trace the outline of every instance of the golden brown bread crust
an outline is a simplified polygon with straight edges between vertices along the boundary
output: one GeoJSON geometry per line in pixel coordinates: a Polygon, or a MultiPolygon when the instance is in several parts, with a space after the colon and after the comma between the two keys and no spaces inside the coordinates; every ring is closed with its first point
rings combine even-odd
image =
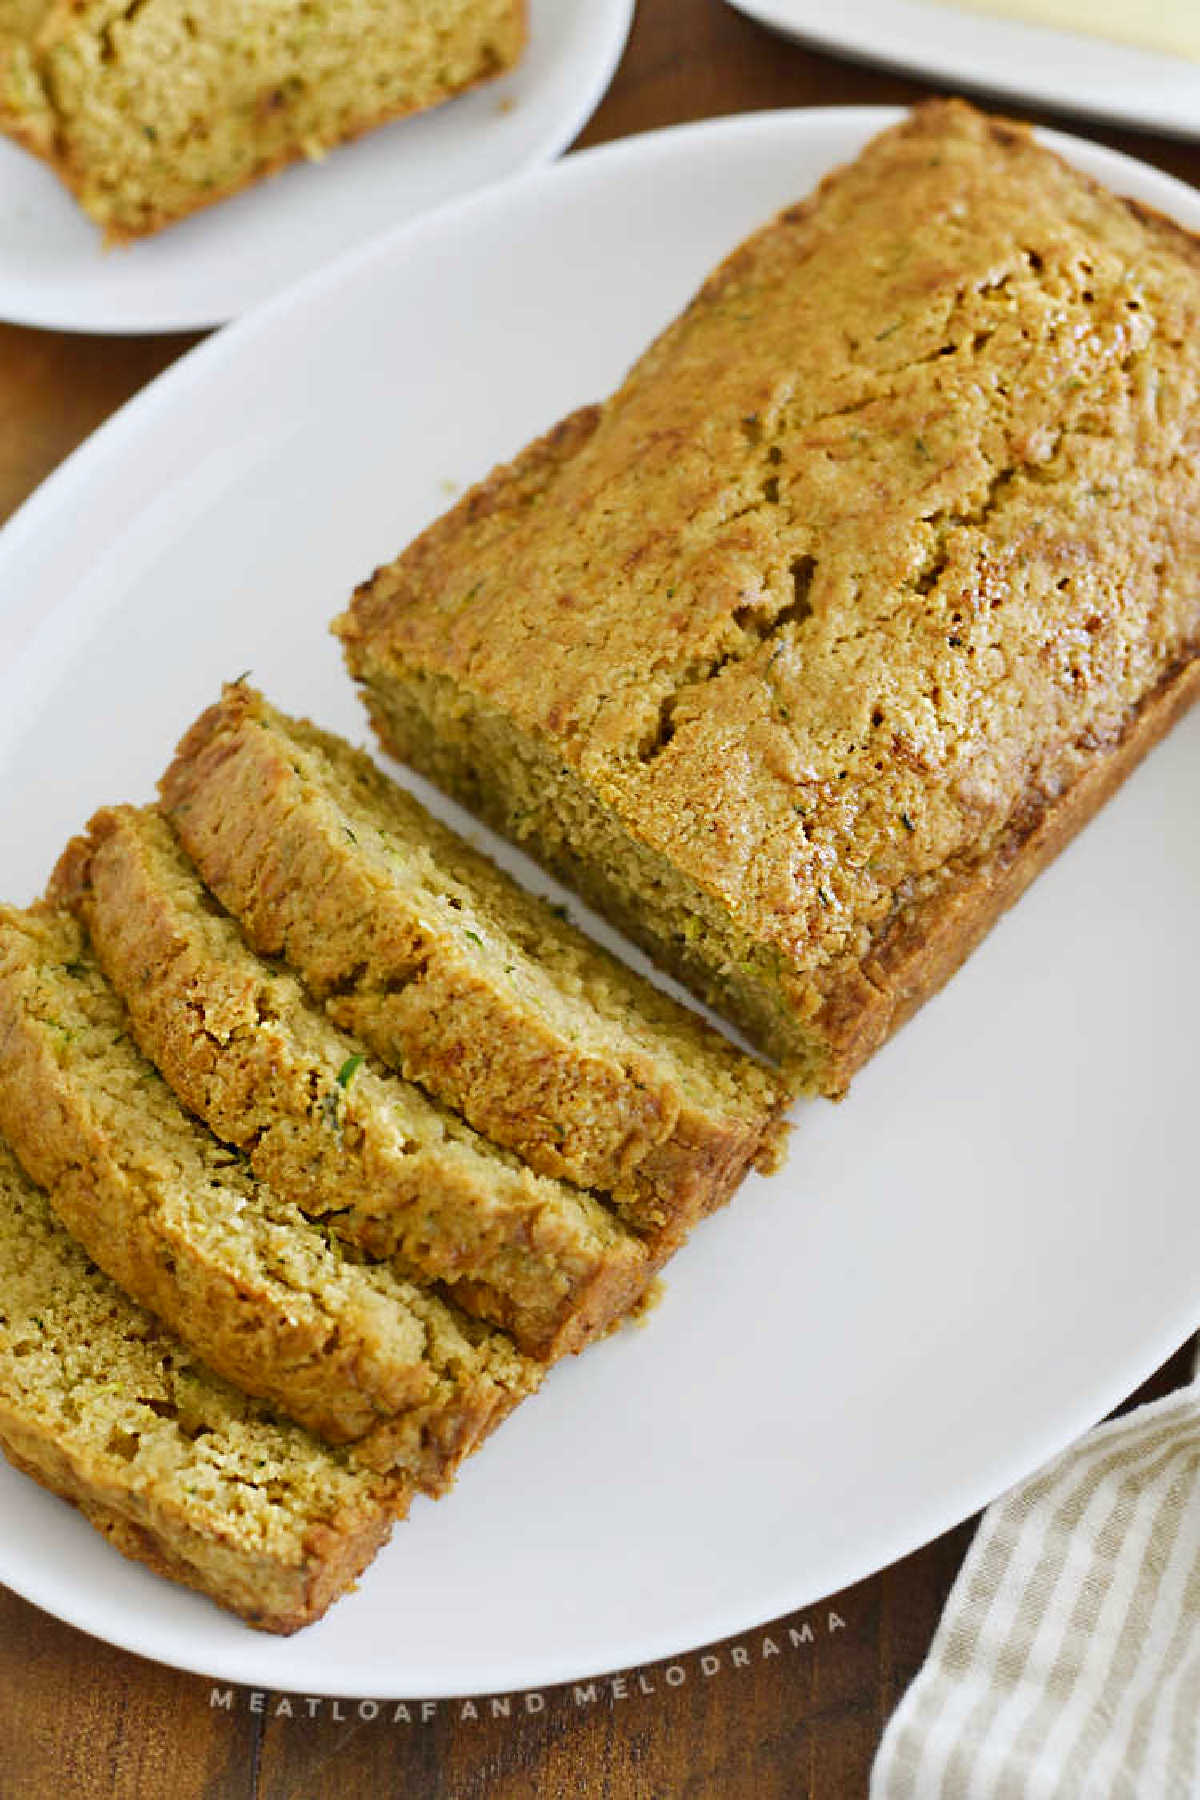
{"type": "Polygon", "coordinates": [[[488,1331],[384,1267],[357,1266],[333,1250],[319,1231],[237,1167],[237,1158],[189,1118],[125,1037],[123,1011],[96,971],[75,921],[46,909],[29,915],[0,907],[0,1127],[30,1176],[48,1191],[55,1214],[108,1276],[169,1325],[211,1368],[333,1443],[355,1443],[364,1466],[401,1471],[429,1492],[442,1492],[471,1448],[540,1380],[541,1367],[519,1356],[505,1337],[488,1331]]]}
{"type": "Polygon", "coordinates": [[[374,1257],[400,1257],[414,1277],[445,1283],[458,1304],[509,1331],[521,1349],[546,1361],[577,1350],[630,1309],[652,1275],[647,1250],[589,1195],[526,1169],[428,1101],[417,1088],[368,1066],[361,1044],[339,1032],[290,977],[258,959],[201,884],[164,819],[149,809],[103,808],[63,855],[48,890],[51,901],[69,906],[85,924],[104,972],[126,1004],[135,1040],[185,1104],[223,1140],[244,1150],[256,1175],[283,1197],[374,1257]]]}
{"type": "Polygon", "coordinates": [[[358,1575],[408,1507],[408,1487],[394,1480],[380,1481],[295,1427],[285,1425],[194,1362],[180,1343],[87,1261],[0,1139],[0,1447],[13,1465],[76,1506],[122,1553],[195,1588],[264,1629],[288,1633],[318,1617],[358,1575]]]}
{"type": "MultiPolygon", "coordinates": [[[[412,101],[365,106],[352,113],[342,112],[332,137],[326,129],[318,146],[298,128],[291,141],[261,152],[252,167],[226,181],[212,175],[189,189],[187,200],[155,205],[143,194],[136,202],[116,185],[108,192],[99,181],[94,151],[72,128],[72,121],[55,97],[54,54],[94,0],[46,0],[42,18],[32,36],[17,30],[10,48],[0,32],[0,130],[47,163],[104,230],[106,245],[127,244],[158,231],[268,178],[307,156],[313,159],[342,144],[347,144],[389,122],[423,111],[490,81],[521,58],[528,38],[528,0],[511,0],[508,15],[494,34],[496,41],[482,48],[472,76],[451,81],[444,74],[412,101]],[[10,69],[23,77],[14,82],[10,69]]],[[[139,129],[153,137],[153,102],[143,103],[139,129]]],[[[264,117],[273,113],[272,95],[261,101],[264,117]]],[[[138,9],[130,7],[120,24],[128,24],[138,9]]],[[[108,110],[115,115],[119,105],[110,99],[108,110]]],[[[101,22],[102,35],[111,28],[101,22]]]]}
{"type": "Polygon", "coordinates": [[[120,1554],[149,1568],[154,1574],[200,1591],[259,1630],[286,1636],[320,1619],[332,1603],[350,1588],[390,1537],[394,1521],[404,1514],[398,1500],[389,1508],[367,1502],[361,1513],[312,1527],[300,1565],[279,1564],[266,1557],[242,1561],[234,1576],[227,1567],[214,1571],[211,1541],[185,1524],[157,1511],[142,1521],[127,1515],[128,1498],[102,1494],[93,1471],[77,1469],[56,1442],[39,1436],[12,1419],[0,1397],[0,1449],[12,1466],[78,1509],[120,1554]]]}
{"type": "MultiPolygon", "coordinates": [[[[136,228],[109,223],[104,228],[104,242],[113,248],[131,244],[280,174],[283,170],[306,158],[303,147],[299,143],[264,160],[254,171],[205,194],[184,211],[148,210],[136,228]]],[[[24,147],[41,156],[81,203],[85,201],[88,174],[57,147],[48,154],[38,133],[17,126],[8,132],[24,147]]],[[[427,106],[382,108],[346,124],[339,136],[338,145],[347,145],[389,123],[427,109],[427,106]]],[[[490,68],[481,71],[474,81],[452,91],[457,96],[494,79],[497,71],[490,68]]]]}
{"type": "Polygon", "coordinates": [[[336,628],[382,741],[537,855],[813,1086],[836,1095],[867,1053],[953,968],[1067,826],[1135,755],[1153,695],[1197,654],[1200,611],[1200,248],[1179,226],[1106,193],[1013,127],[951,102],[927,105],[733,253],[603,407],[581,412],[484,483],[361,589],[336,628]]]}
{"type": "Polygon", "coordinates": [[[728,1198],[753,1160],[772,1156],[785,1095],[769,1073],[594,945],[434,819],[349,746],[277,713],[254,690],[237,683],[190,728],[162,782],[164,808],[202,876],[260,953],[288,960],[338,1023],[359,1037],[380,1057],[539,1170],[610,1196],[621,1218],[660,1259],[676,1247],[694,1223],[728,1198]]]}
{"type": "Polygon", "coordinates": [[[968,867],[941,895],[891,922],[864,962],[860,987],[847,986],[820,1018],[844,1082],[952,976],[1000,918],[1111,797],[1127,777],[1200,696],[1200,658],[1193,658],[1170,672],[1137,711],[1119,744],[1096,762],[1057,801],[1031,805],[982,867],[968,867]]]}

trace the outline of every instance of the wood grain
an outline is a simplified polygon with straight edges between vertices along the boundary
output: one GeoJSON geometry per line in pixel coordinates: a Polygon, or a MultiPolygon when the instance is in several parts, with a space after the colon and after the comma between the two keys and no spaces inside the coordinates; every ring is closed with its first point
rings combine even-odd
{"type": "MultiPolygon", "coordinates": [[[[303,1800],[400,1795],[418,1800],[774,1800],[855,1800],[866,1793],[870,1766],[884,1723],[921,1664],[976,1524],[970,1520],[890,1568],[803,1611],[669,1660],[562,1688],[434,1703],[366,1701],[365,1717],[354,1702],[236,1689],[176,1673],[98,1644],[0,1591],[0,1800],[303,1800]]],[[[1191,1347],[1186,1345],[1127,1404],[1140,1404],[1172,1390],[1190,1377],[1191,1347]]]]}
{"type": "MultiPolygon", "coordinates": [[[[419,1702],[398,1720],[391,1705],[370,1718],[327,1702],[225,1689],[185,1676],[100,1645],[0,1590],[0,1800],[328,1800],[348,1794],[413,1796],[418,1800],[667,1800],[850,1800],[865,1794],[869,1767],[885,1720],[920,1664],[974,1527],[970,1521],[884,1572],[796,1616],[643,1670],[625,1671],[579,1699],[573,1685],[536,1696],[507,1695],[508,1715],[481,1696],[464,1717],[462,1703],[443,1702],[423,1721],[419,1702]]],[[[760,107],[907,103],[932,91],[908,78],[841,62],[779,40],[716,0],[641,0],[629,49],[611,91],[580,141],[585,145],[673,122],[760,107]]],[[[121,340],[0,327],[0,516],[6,515],[91,430],[195,340],[179,336],[121,340]]],[[[1200,146],[1108,129],[1090,134],[1200,185],[1200,146]]],[[[1190,1364],[1181,1351],[1135,1399],[1166,1392],[1187,1378],[1190,1364]]],[[[1027,114],[1081,132],[1079,123],[1027,114]]]]}
{"type": "Polygon", "coordinates": [[[258,1722],[248,1713],[231,1716],[209,1709],[207,1687],[190,1677],[110,1648],[51,1619],[0,1587],[0,1800],[74,1800],[74,1796],[175,1800],[246,1800],[255,1793],[258,1722]]]}
{"type": "Polygon", "coordinates": [[[56,466],[130,396],[173,362],[197,338],[179,335],[123,339],[38,331],[0,324],[0,394],[4,397],[0,426],[0,517],[7,517],[56,466]]]}

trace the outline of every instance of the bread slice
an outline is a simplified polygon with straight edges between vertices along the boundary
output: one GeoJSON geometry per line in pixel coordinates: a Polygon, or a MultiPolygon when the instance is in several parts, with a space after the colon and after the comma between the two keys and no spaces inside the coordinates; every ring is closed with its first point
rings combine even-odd
{"type": "Polygon", "coordinates": [[[151,1315],[126,1297],[88,1258],[52,1215],[45,1196],[25,1177],[9,1147],[0,1143],[0,1446],[12,1464],[75,1505],[120,1552],[200,1591],[261,1629],[287,1634],[319,1618],[364,1569],[408,1505],[406,1486],[354,1467],[346,1452],[331,1449],[297,1426],[282,1423],[198,1363],[151,1315]]]}
{"type": "Polygon", "coordinates": [[[47,909],[24,914],[0,907],[0,1128],[32,1179],[48,1190],[55,1212],[92,1258],[137,1301],[155,1311],[211,1368],[333,1443],[355,1442],[365,1464],[404,1472],[431,1492],[445,1488],[463,1458],[515,1403],[537,1385],[542,1366],[520,1356],[509,1342],[383,1266],[356,1259],[250,1175],[243,1160],[189,1116],[127,1035],[123,1007],[102,976],[73,917],[47,909]]]}
{"type": "Polygon", "coordinates": [[[274,0],[135,0],[0,0],[0,126],[52,165],[112,241],[154,231],[302,157],[312,158],[390,118],[434,106],[516,63],[527,36],[524,0],[274,0]]]}
{"type": "Polygon", "coordinates": [[[514,1149],[536,1169],[610,1195],[623,1220],[661,1254],[680,1241],[695,1220],[727,1198],[753,1160],[773,1157],[783,1092],[771,1075],[657,990],[624,969],[435,819],[360,753],[312,726],[284,717],[245,684],[235,684],[188,732],[161,786],[165,808],[205,881],[263,954],[285,957],[340,1025],[491,1138],[514,1149]]]}
{"type": "Polygon", "coordinates": [[[561,875],[811,1087],[832,1094],[934,989],[1200,688],[1200,245],[1178,227],[1100,189],[1018,128],[953,102],[925,105],[731,254],[604,405],[583,410],[488,479],[360,590],[337,628],[382,742],[561,875]]]}
{"type": "Polygon", "coordinates": [[[404,1080],[371,1068],[359,1043],[338,1030],[291,976],[259,959],[209,894],[160,813],[124,807],[100,811],[61,859],[50,893],[73,907],[87,926],[99,963],[128,1008],[131,1033],[183,1102],[223,1140],[245,1151],[252,1171],[282,1197],[375,1257],[402,1256],[412,1274],[442,1282],[465,1309],[505,1326],[525,1351],[548,1358],[579,1348],[631,1308],[654,1268],[646,1249],[592,1197],[553,1178],[534,1174],[404,1080]]]}

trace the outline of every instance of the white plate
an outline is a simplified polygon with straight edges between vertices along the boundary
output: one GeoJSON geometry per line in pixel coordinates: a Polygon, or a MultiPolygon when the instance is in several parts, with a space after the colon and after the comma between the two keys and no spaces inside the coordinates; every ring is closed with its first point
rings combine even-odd
{"type": "MultiPolygon", "coordinates": [[[[73,1513],[15,1474],[0,1470],[0,1578],[53,1613],[147,1656],[261,1687],[365,1696],[431,1696],[529,1687],[652,1659],[782,1614],[875,1570],[961,1519],[1098,1419],[1183,1340],[1200,1315],[1200,1219],[1194,1173],[1200,716],[1181,727],[935,1001],[863,1074],[845,1104],[805,1107],[786,1174],[755,1181],[680,1254],[650,1320],[561,1368],[467,1468],[449,1500],[420,1504],[357,1591],[310,1632],[273,1642],[120,1559],[73,1513]]],[[[101,802],[148,795],[177,735],[227,678],[248,668],[276,700],[363,740],[366,727],[325,625],[353,585],[447,503],[446,484],[478,476],[576,403],[605,392],[721,253],[895,116],[877,110],[758,115],[628,140],[496,188],[365,248],[202,346],[119,414],[50,481],[0,536],[0,826],[6,895],[33,897],[66,837],[101,802]]],[[[1162,176],[1093,146],[1066,142],[1070,155],[1095,175],[1200,225],[1200,199],[1162,176]]]]}
{"type": "Polygon", "coordinates": [[[8,140],[0,139],[0,319],[30,325],[107,334],[200,328],[230,319],[374,235],[442,203],[558,155],[582,129],[610,83],[627,39],[635,0],[530,0],[530,39],[523,62],[511,73],[424,115],[393,121],[317,163],[301,163],[143,242],[117,250],[104,250],[99,233],[49,168],[8,140]]]}
{"type": "Polygon", "coordinates": [[[736,9],[785,34],[855,58],[908,69],[924,80],[970,88],[1173,135],[1200,136],[1200,64],[1105,39],[962,10],[928,0],[754,0],[728,0],[736,9]]]}

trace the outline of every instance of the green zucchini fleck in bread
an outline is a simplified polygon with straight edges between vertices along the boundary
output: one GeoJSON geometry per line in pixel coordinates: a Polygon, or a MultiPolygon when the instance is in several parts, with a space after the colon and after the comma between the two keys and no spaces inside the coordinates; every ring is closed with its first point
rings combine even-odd
{"type": "Polygon", "coordinates": [[[770,1070],[735,1049],[689,1011],[628,970],[433,817],[359,751],[303,722],[286,718],[245,684],[233,684],[186,735],[161,785],[165,810],[204,880],[261,953],[286,959],[338,1023],[391,1065],[539,1170],[609,1196],[622,1220],[662,1256],[679,1243],[696,1220],[727,1199],[752,1162],[770,1167],[776,1156],[785,1094],[770,1070]]]}
{"type": "Polygon", "coordinates": [[[377,1257],[401,1257],[415,1278],[441,1282],[465,1309],[504,1326],[525,1351],[548,1359],[580,1347],[630,1309],[655,1268],[645,1246],[590,1195],[550,1176],[538,1176],[403,1079],[371,1065],[358,1041],[341,1032],[286,971],[259,958],[205,888],[164,818],[153,810],[126,807],[102,810],[63,856],[51,890],[84,920],[103,969],[127,1006],[132,1034],[183,1102],[224,1141],[245,1150],[254,1173],[282,1197],[377,1257]]]}
{"type": "Polygon", "coordinates": [[[1200,670],[1200,244],[1179,227],[1103,190],[1017,127],[955,103],[928,103],[729,255],[604,405],[583,410],[482,483],[361,589],[336,627],[382,743],[551,868],[811,1088],[837,1095],[872,1051],[934,990],[1198,691],[1200,670]]]}
{"type": "Polygon", "coordinates": [[[183,1108],[129,1037],[124,1008],[101,974],[77,922],[65,911],[0,909],[0,1127],[30,1176],[48,1191],[55,1213],[107,1274],[162,1319],[213,1369],[333,1443],[355,1443],[357,1458],[383,1470],[395,1469],[434,1493],[446,1487],[463,1458],[540,1379],[542,1366],[518,1355],[510,1341],[382,1265],[353,1254],[253,1177],[241,1154],[221,1144],[183,1108]]]}

